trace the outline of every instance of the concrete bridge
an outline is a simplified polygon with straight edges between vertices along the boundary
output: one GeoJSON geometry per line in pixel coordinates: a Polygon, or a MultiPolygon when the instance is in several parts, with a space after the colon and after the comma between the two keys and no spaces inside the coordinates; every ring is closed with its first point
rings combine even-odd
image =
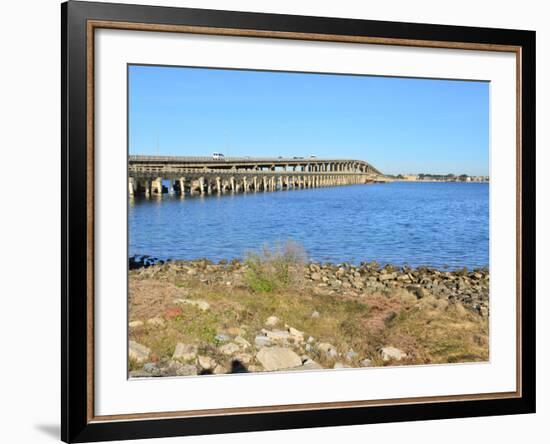
{"type": "Polygon", "coordinates": [[[149,196],[155,194],[160,195],[165,192],[185,195],[257,191],[269,191],[360,184],[387,181],[383,174],[367,162],[359,160],[337,159],[326,159],[313,157],[273,158],[229,157],[220,160],[209,157],[136,156],[129,156],[128,173],[130,195],[142,194],[149,196]],[[169,186],[163,186],[163,180],[169,182],[169,186]]]}

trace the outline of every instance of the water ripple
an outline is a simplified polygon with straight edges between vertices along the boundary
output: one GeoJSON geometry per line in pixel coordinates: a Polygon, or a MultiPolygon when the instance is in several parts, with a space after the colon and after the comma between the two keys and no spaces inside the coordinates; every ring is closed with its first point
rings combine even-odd
{"type": "Polygon", "coordinates": [[[480,183],[392,183],[290,191],[187,198],[183,200],[176,196],[163,196],[162,200],[135,198],[129,205],[129,256],[148,254],[163,259],[194,259],[202,257],[214,260],[240,258],[249,250],[256,250],[265,244],[292,239],[302,244],[312,260],[355,263],[374,260],[381,263],[406,264],[413,266],[486,267],[489,261],[489,185],[480,183]]]}

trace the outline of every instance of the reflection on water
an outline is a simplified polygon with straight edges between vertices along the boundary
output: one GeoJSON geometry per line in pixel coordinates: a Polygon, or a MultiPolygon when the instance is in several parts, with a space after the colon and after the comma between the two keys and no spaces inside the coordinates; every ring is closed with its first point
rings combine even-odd
{"type": "Polygon", "coordinates": [[[148,254],[163,259],[185,259],[208,258],[213,260],[242,258],[246,251],[259,249],[263,244],[292,239],[302,244],[312,260],[338,263],[376,260],[380,263],[457,267],[485,267],[489,262],[489,185],[484,183],[389,183],[287,191],[183,198],[174,194],[151,198],[135,197],[130,200],[128,220],[129,228],[129,256],[148,254]]]}

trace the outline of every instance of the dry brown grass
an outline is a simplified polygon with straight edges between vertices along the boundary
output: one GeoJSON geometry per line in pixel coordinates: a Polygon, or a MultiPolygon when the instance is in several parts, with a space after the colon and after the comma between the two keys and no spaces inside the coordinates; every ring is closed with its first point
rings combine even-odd
{"type": "MultiPolygon", "coordinates": [[[[306,340],[310,335],[318,342],[330,342],[343,354],[352,349],[359,355],[351,364],[357,366],[360,359],[371,358],[374,365],[393,365],[397,362],[382,362],[379,348],[390,345],[402,350],[409,356],[398,364],[417,364],[483,361],[488,360],[488,321],[458,304],[452,304],[429,296],[419,300],[403,289],[383,294],[364,292],[357,296],[333,295],[319,292],[314,283],[292,278],[284,285],[278,285],[266,292],[253,287],[246,276],[233,276],[230,287],[223,281],[200,279],[196,276],[182,273],[161,277],[141,277],[138,272],[130,272],[130,320],[143,320],[156,317],[164,319],[164,326],[143,325],[130,331],[130,338],[151,348],[155,359],[169,359],[177,342],[194,343],[211,355],[217,352],[216,334],[237,327],[242,328],[242,336],[253,344],[255,336],[261,332],[267,317],[274,315],[281,320],[280,329],[286,324],[304,332],[306,340]],[[174,299],[183,298],[207,300],[211,307],[206,312],[189,305],[182,306],[175,304],[174,299]],[[320,317],[311,317],[316,310],[320,317]]],[[[332,366],[335,361],[313,350],[306,353],[323,366],[332,366]]]]}

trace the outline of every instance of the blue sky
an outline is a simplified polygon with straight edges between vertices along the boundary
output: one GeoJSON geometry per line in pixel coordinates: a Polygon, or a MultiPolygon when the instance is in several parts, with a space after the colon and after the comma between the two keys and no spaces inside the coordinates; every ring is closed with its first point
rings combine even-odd
{"type": "Polygon", "coordinates": [[[131,65],[129,69],[129,154],[192,155],[209,155],[213,152],[221,152],[228,156],[306,156],[351,158],[366,160],[385,173],[446,173],[478,175],[488,175],[489,145],[489,83],[481,82],[298,73],[290,73],[131,65]]]}

